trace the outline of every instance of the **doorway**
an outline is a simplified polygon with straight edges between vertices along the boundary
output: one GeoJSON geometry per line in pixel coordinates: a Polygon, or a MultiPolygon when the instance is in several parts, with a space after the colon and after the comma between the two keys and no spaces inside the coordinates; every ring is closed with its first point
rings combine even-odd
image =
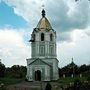
{"type": "Polygon", "coordinates": [[[41,81],[41,72],[42,71],[39,70],[35,71],[35,81],[41,81]]]}

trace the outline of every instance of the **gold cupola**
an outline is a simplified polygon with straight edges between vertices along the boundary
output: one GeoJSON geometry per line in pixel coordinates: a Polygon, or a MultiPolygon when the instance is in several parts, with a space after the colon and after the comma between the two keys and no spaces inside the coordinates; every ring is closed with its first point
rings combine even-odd
{"type": "Polygon", "coordinates": [[[52,30],[51,24],[50,24],[48,20],[45,16],[45,10],[43,8],[42,13],[42,17],[37,25],[36,29],[43,30],[49,30],[47,31],[52,30]]]}

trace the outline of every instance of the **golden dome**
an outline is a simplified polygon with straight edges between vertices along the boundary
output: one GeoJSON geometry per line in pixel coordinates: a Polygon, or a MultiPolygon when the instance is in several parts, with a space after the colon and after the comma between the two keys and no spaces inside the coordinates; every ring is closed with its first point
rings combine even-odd
{"type": "Polygon", "coordinates": [[[42,10],[42,17],[37,25],[36,29],[37,28],[40,29],[44,29],[51,30],[52,28],[48,20],[45,16],[45,12],[46,11],[42,10]]]}

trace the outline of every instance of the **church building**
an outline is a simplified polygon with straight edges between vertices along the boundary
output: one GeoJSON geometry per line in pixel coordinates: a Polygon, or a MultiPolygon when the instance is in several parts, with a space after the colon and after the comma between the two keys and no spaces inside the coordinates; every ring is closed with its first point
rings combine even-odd
{"type": "Polygon", "coordinates": [[[58,61],[56,51],[56,31],[54,31],[54,30],[46,17],[45,12],[45,10],[42,10],[42,17],[38,23],[36,27],[37,28],[34,28],[32,33],[31,36],[31,41],[30,39],[31,45],[31,58],[27,59],[27,73],[26,77],[28,81],[46,81],[57,80],[59,79],[58,70],[58,61]]]}

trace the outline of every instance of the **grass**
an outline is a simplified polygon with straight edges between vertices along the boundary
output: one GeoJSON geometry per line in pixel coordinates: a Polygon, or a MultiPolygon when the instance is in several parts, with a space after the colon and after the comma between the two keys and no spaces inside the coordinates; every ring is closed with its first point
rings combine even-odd
{"type": "Polygon", "coordinates": [[[4,83],[6,85],[10,85],[19,83],[23,81],[25,79],[21,79],[11,78],[0,78],[0,83],[4,83]]]}
{"type": "Polygon", "coordinates": [[[74,81],[79,80],[81,82],[83,82],[87,80],[87,77],[81,77],[83,78],[78,77],[70,78],[72,77],[68,77],[64,78],[60,78],[58,82],[58,87],[57,85],[56,90],[60,90],[61,87],[65,88],[66,87],[70,85],[71,82],[73,86],[74,82],[74,81]]]}
{"type": "MultiPolygon", "coordinates": [[[[67,77],[65,78],[60,78],[58,82],[59,82],[59,84],[57,88],[63,87],[70,85],[70,83],[74,84],[74,81],[78,79],[79,80],[81,81],[79,82],[83,82],[87,80],[87,77],[81,77],[83,78],[78,77],[70,78],[72,77],[67,77]]],[[[57,90],[58,90],[59,89],[57,89],[57,90]]]]}
{"type": "MultiPolygon", "coordinates": [[[[70,78],[72,77],[67,77],[65,78],[60,78],[59,81],[58,81],[60,86],[69,85],[71,83],[72,83],[77,79],[78,79],[82,82],[88,79],[85,77],[80,78],[78,77],[70,78]]],[[[0,83],[4,83],[6,85],[18,84],[19,83],[25,80],[23,79],[19,79],[13,78],[9,78],[5,77],[7,78],[0,78],[0,83]]]]}

